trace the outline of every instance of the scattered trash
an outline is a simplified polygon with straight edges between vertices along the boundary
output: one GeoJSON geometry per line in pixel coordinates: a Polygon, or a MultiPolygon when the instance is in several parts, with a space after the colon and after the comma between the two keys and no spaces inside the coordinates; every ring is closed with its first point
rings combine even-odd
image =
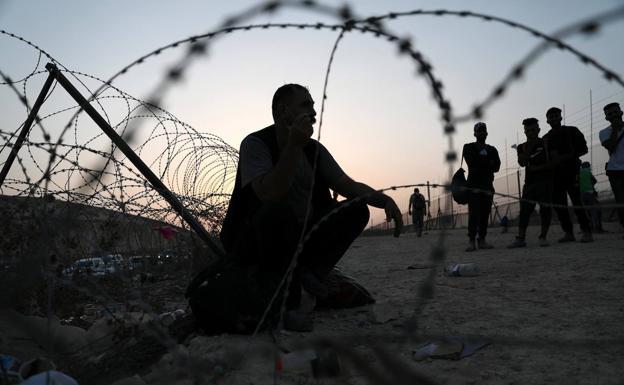
{"type": "Polygon", "coordinates": [[[61,372],[50,370],[34,375],[30,377],[19,385],[78,385],[77,381],[71,377],[61,372]]]}
{"type": "Polygon", "coordinates": [[[22,365],[22,361],[13,356],[7,355],[0,355],[0,370],[3,377],[6,378],[9,384],[21,382],[22,379],[19,373],[20,366],[22,365]]]}
{"type": "Polygon", "coordinates": [[[315,378],[328,378],[340,376],[341,368],[337,353],[332,349],[314,350],[308,349],[306,350],[301,350],[288,353],[280,353],[276,359],[275,370],[279,375],[285,371],[306,371],[310,370],[315,378]]]}
{"type": "Polygon", "coordinates": [[[0,355],[0,379],[2,384],[42,385],[79,385],[74,379],[60,372],[56,371],[56,365],[50,360],[46,358],[40,357],[24,362],[15,357],[8,355],[0,355]]]}
{"type": "Polygon", "coordinates": [[[56,366],[51,360],[41,357],[40,357],[24,362],[20,367],[19,374],[22,379],[27,379],[37,374],[56,370],[56,366]]]}
{"type": "Polygon", "coordinates": [[[457,264],[451,265],[447,267],[446,272],[448,276],[465,277],[478,276],[480,273],[480,269],[476,264],[472,263],[468,263],[464,264],[457,264]]]}
{"type": "Polygon", "coordinates": [[[475,351],[484,347],[490,344],[490,342],[484,339],[478,339],[463,337],[448,337],[447,339],[427,343],[413,351],[413,359],[416,361],[421,361],[427,358],[441,359],[458,360],[472,355],[475,351]]]}
{"type": "Polygon", "coordinates": [[[394,303],[384,302],[380,303],[377,303],[372,306],[370,310],[370,319],[372,323],[380,324],[388,322],[392,320],[398,319],[400,316],[400,309],[398,305],[394,303]]]}

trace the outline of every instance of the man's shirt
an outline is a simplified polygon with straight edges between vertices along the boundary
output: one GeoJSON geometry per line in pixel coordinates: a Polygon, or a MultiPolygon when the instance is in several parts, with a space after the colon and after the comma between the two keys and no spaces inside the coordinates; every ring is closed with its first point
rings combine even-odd
{"type": "Polygon", "coordinates": [[[555,178],[562,176],[568,176],[577,174],[581,164],[580,157],[588,152],[587,144],[584,136],[577,127],[571,126],[561,126],[560,128],[551,130],[542,137],[546,143],[550,153],[556,152],[561,157],[571,154],[571,158],[565,161],[556,166],[554,173],[555,178]]]}
{"type": "Polygon", "coordinates": [[[493,188],[494,173],[499,171],[500,167],[500,159],[497,150],[493,146],[487,145],[483,148],[479,148],[476,142],[465,144],[463,148],[463,156],[466,161],[468,168],[467,186],[489,190],[493,188]]]}
{"type": "MultiPolygon", "coordinates": [[[[241,187],[244,188],[257,178],[268,173],[277,163],[278,159],[273,160],[268,146],[259,137],[249,135],[242,141],[239,154],[239,162],[241,182],[241,187]]],[[[297,158],[296,171],[292,183],[284,200],[294,211],[300,222],[304,220],[308,203],[308,199],[312,189],[312,181],[314,173],[311,165],[302,150],[297,158]]],[[[319,150],[317,165],[321,175],[329,186],[333,186],[345,174],[326,148],[321,144],[317,142],[319,150]]]]}
{"type": "MultiPolygon", "coordinates": [[[[624,138],[619,141],[617,146],[611,155],[607,164],[606,169],[608,171],[624,171],[624,138]]],[[[612,126],[607,127],[599,132],[599,138],[602,144],[603,143],[610,138],[612,131],[612,126]]],[[[624,129],[620,129],[619,138],[624,134],[624,129]]]]}
{"type": "Polygon", "coordinates": [[[417,212],[422,212],[425,210],[426,206],[426,201],[423,195],[419,193],[415,193],[410,196],[409,206],[413,212],[419,211],[417,212]]]}
{"type": "Polygon", "coordinates": [[[537,138],[536,143],[533,147],[530,154],[526,154],[528,147],[529,147],[527,142],[518,145],[517,150],[518,158],[528,155],[528,159],[525,171],[525,184],[529,184],[546,181],[552,178],[552,170],[540,170],[536,171],[531,169],[531,166],[545,166],[548,162],[548,155],[546,147],[542,138],[537,138]]]}

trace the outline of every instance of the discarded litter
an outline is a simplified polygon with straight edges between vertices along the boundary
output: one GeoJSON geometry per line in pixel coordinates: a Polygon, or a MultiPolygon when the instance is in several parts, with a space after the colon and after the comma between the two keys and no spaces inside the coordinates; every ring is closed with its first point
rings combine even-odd
{"type": "Polygon", "coordinates": [[[5,355],[0,355],[0,375],[7,379],[9,384],[21,382],[21,377],[19,373],[20,366],[22,365],[22,361],[13,356],[5,355]]]}
{"type": "Polygon", "coordinates": [[[19,372],[21,379],[27,379],[35,375],[43,372],[52,371],[56,370],[56,365],[50,359],[40,357],[24,362],[20,367],[19,372]]]}
{"type": "Polygon", "coordinates": [[[490,342],[484,339],[461,337],[448,337],[445,339],[426,343],[413,351],[413,359],[416,361],[421,361],[427,358],[457,360],[470,356],[476,351],[490,344],[490,342]]]}
{"type": "Polygon", "coordinates": [[[451,265],[446,268],[446,272],[448,276],[465,277],[477,276],[481,273],[477,264],[471,263],[467,263],[465,264],[455,264],[451,265]]]}
{"type": "Polygon", "coordinates": [[[41,357],[24,362],[13,356],[0,354],[0,383],[5,384],[36,385],[79,385],[74,379],[62,373],[55,370],[56,366],[51,360],[41,357]]]}
{"type": "Polygon", "coordinates": [[[57,371],[51,370],[34,375],[28,378],[23,382],[19,385],[78,385],[77,381],[71,377],[63,373],[57,371]]]}

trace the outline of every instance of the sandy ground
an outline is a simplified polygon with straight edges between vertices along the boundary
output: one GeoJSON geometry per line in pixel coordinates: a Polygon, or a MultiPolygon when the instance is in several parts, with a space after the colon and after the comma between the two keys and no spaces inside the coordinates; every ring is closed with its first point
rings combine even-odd
{"type": "MultiPolygon", "coordinates": [[[[436,384],[624,384],[624,281],[621,276],[624,265],[624,243],[621,230],[614,224],[607,224],[608,233],[596,235],[594,243],[557,244],[554,240],[562,235],[558,227],[550,233],[551,247],[537,247],[537,228],[529,228],[528,248],[510,250],[505,247],[512,242],[516,228],[503,235],[498,228],[492,229],[489,239],[496,249],[465,253],[466,229],[449,231],[444,241],[447,250],[446,263],[477,263],[482,273],[475,277],[448,277],[441,268],[434,270],[433,297],[421,307],[420,295],[423,282],[432,271],[431,251],[439,241],[439,232],[431,232],[418,239],[414,233],[406,233],[398,239],[387,236],[360,237],[340,262],[343,271],[359,280],[376,298],[377,304],[359,308],[315,312],[314,332],[305,333],[281,332],[275,336],[281,347],[294,351],[332,345],[341,364],[341,375],[336,378],[314,378],[310,367],[288,368],[277,374],[274,369],[277,350],[272,338],[265,332],[255,337],[226,335],[214,336],[193,335],[180,344],[169,346],[169,353],[152,366],[133,370],[141,376],[116,384],[182,384],[205,383],[232,384],[364,384],[368,383],[415,384],[419,376],[436,384]],[[413,350],[440,336],[470,336],[489,340],[491,344],[460,360],[428,359],[418,362],[413,359],[413,350]],[[409,319],[416,320],[416,333],[408,334],[404,326],[409,319]]],[[[27,335],[18,340],[5,333],[4,343],[27,345],[27,335]]]]}

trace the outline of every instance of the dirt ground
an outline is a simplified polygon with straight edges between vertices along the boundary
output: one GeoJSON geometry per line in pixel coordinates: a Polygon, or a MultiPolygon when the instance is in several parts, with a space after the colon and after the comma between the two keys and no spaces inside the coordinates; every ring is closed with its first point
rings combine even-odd
{"type": "MultiPolygon", "coordinates": [[[[496,248],[469,253],[463,251],[467,242],[466,229],[448,231],[444,242],[447,252],[445,263],[476,263],[482,272],[477,277],[448,277],[440,266],[434,273],[432,298],[420,307],[421,286],[432,271],[431,251],[439,241],[439,232],[431,232],[418,239],[414,233],[406,233],[397,239],[390,236],[359,237],[339,264],[344,272],[354,277],[370,290],[378,302],[374,305],[352,309],[316,311],[313,332],[299,333],[282,331],[275,336],[280,347],[293,351],[333,347],[341,366],[341,375],[336,378],[315,378],[309,366],[286,367],[280,372],[275,372],[275,361],[279,353],[272,337],[264,332],[255,337],[226,335],[208,336],[194,333],[179,344],[168,344],[167,353],[155,363],[146,362],[124,368],[124,362],[136,361],[136,357],[118,360],[116,374],[109,383],[124,376],[140,375],[116,384],[182,384],[205,383],[228,384],[365,384],[370,383],[415,384],[420,377],[424,383],[447,384],[624,384],[624,281],[621,276],[624,265],[624,242],[621,229],[615,224],[606,224],[609,233],[595,235],[595,242],[588,244],[577,243],[557,244],[555,240],[563,234],[555,226],[550,234],[551,246],[543,248],[537,245],[537,228],[528,228],[528,248],[510,250],[505,247],[513,241],[515,228],[502,235],[499,228],[491,229],[489,240],[496,248]],[[416,362],[413,358],[414,349],[445,336],[471,337],[486,340],[491,343],[462,360],[428,359],[416,362]],[[404,324],[411,319],[416,331],[408,335],[404,324]]],[[[45,354],[45,349],[38,347],[24,335],[16,337],[4,329],[0,353],[45,354]]],[[[122,354],[131,356],[133,351],[125,346],[122,354]]]]}

